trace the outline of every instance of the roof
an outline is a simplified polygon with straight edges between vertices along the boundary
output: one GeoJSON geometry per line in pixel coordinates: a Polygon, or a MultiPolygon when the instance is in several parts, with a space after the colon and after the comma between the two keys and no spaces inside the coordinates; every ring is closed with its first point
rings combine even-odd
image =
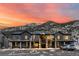
{"type": "Polygon", "coordinates": [[[27,31],[21,30],[19,30],[17,31],[6,32],[2,32],[6,35],[20,35],[24,33],[33,34],[37,35],[44,34],[52,34],[52,35],[57,33],[64,34],[70,34],[72,33],[66,30],[60,30],[62,31],[58,30],[59,31],[53,30],[41,30],[29,31],[25,30],[27,31]]]}
{"type": "Polygon", "coordinates": [[[19,35],[23,33],[25,31],[14,31],[9,34],[13,35],[19,35]]]}
{"type": "Polygon", "coordinates": [[[31,34],[54,34],[48,31],[33,31],[35,32],[31,32],[31,34]]]}
{"type": "Polygon", "coordinates": [[[4,33],[6,35],[20,35],[26,32],[29,34],[32,34],[28,31],[22,30],[15,30],[17,31],[13,31],[1,32],[4,33]]]}
{"type": "Polygon", "coordinates": [[[69,32],[64,31],[66,32],[63,31],[56,31],[58,32],[54,31],[55,32],[51,31],[53,32],[49,31],[35,31],[30,33],[38,35],[43,34],[49,34],[54,35],[58,33],[61,34],[65,34],[63,35],[68,34],[72,34],[69,32]]]}
{"type": "Polygon", "coordinates": [[[19,31],[15,31],[11,32],[11,35],[20,35],[24,33],[32,34],[28,31],[21,30],[19,31]]]}

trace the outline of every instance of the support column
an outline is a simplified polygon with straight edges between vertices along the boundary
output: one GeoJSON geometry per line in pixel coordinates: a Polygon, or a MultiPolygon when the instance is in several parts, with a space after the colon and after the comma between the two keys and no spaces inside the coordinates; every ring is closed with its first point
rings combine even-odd
{"type": "Polygon", "coordinates": [[[31,35],[29,43],[29,48],[32,48],[31,41],[33,41],[33,35],[31,35]]]}
{"type": "Polygon", "coordinates": [[[28,46],[28,42],[26,40],[26,49],[28,46]]]}
{"type": "Polygon", "coordinates": [[[46,39],[46,48],[48,48],[48,39],[46,39]]]}
{"type": "Polygon", "coordinates": [[[56,41],[56,37],[55,40],[55,48],[57,48],[56,41]]]}
{"type": "Polygon", "coordinates": [[[30,46],[29,46],[31,49],[31,40],[30,42],[30,46]]]}
{"type": "Polygon", "coordinates": [[[41,48],[41,40],[39,36],[39,48],[41,48]]]}
{"type": "Polygon", "coordinates": [[[12,42],[9,42],[9,47],[12,48],[12,42]]]}
{"type": "Polygon", "coordinates": [[[60,42],[58,40],[57,42],[57,48],[61,47],[60,46],[60,42]]]}
{"type": "Polygon", "coordinates": [[[17,46],[17,42],[15,42],[15,46],[17,46]]]}
{"type": "Polygon", "coordinates": [[[20,48],[22,48],[21,41],[20,43],[20,48]]]}

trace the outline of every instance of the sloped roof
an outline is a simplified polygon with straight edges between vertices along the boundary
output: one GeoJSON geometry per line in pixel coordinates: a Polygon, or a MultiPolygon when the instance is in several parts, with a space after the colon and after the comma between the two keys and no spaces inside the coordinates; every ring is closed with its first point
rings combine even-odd
{"type": "Polygon", "coordinates": [[[3,42],[3,38],[4,34],[0,31],[0,43],[3,42]]]}
{"type": "Polygon", "coordinates": [[[15,35],[19,35],[23,33],[25,31],[20,31],[22,30],[18,31],[13,31],[9,34],[15,35]]]}
{"type": "Polygon", "coordinates": [[[65,31],[56,31],[58,32],[54,31],[50,32],[52,31],[33,31],[35,32],[31,32],[31,34],[37,34],[35,35],[44,34],[49,34],[53,35],[58,33],[63,34],[71,34],[71,32],[65,31]]]}

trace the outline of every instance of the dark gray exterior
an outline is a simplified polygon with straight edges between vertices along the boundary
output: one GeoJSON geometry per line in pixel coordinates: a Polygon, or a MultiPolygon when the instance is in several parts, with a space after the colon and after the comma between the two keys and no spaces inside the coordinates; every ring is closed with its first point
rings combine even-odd
{"type": "Polygon", "coordinates": [[[45,35],[52,35],[56,38],[53,39],[56,40],[58,35],[60,35],[61,40],[57,41],[59,42],[62,41],[60,42],[65,42],[64,37],[62,36],[67,35],[71,37],[69,38],[68,42],[76,41],[77,40],[78,42],[79,36],[79,31],[78,33],[79,28],[78,27],[75,29],[74,30],[74,25],[72,24],[67,24],[64,26],[60,26],[58,23],[58,25],[55,23],[51,22],[49,22],[36,26],[35,24],[32,26],[24,26],[24,30],[23,27],[20,27],[20,30],[19,27],[10,28],[12,29],[10,30],[11,29],[6,29],[6,31],[4,30],[0,31],[0,48],[10,48],[11,46],[10,42],[24,42],[28,43],[29,41],[29,44],[31,47],[30,42],[39,41],[40,37],[40,35],[44,34],[45,35]],[[27,36],[27,39],[25,39],[25,36],[27,36]]]}

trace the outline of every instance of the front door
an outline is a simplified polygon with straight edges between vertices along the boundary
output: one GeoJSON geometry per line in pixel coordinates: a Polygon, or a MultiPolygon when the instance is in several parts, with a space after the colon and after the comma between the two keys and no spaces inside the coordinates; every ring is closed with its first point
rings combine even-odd
{"type": "Polygon", "coordinates": [[[46,48],[46,40],[42,39],[41,42],[41,48],[46,48]]]}
{"type": "Polygon", "coordinates": [[[21,48],[26,48],[26,42],[21,42],[21,48]]]}

